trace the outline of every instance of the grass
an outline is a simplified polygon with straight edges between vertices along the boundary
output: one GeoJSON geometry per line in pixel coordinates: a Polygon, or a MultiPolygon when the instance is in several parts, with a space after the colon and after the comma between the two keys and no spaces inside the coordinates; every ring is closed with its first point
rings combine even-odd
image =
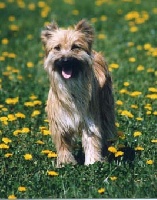
{"type": "MultiPolygon", "coordinates": [[[[5,0],[0,2],[0,14],[1,18],[0,39],[1,46],[0,51],[0,166],[0,198],[120,198],[153,198],[157,197],[157,192],[156,188],[157,180],[157,60],[157,9],[156,0],[149,1],[145,0],[87,0],[83,1],[77,0],[48,0],[44,1],[30,0],[5,0]],[[119,138],[115,145],[111,150],[115,148],[124,147],[131,148],[131,156],[127,153],[109,162],[105,163],[96,163],[90,166],[78,165],[74,167],[69,165],[61,169],[55,169],[56,158],[55,149],[49,134],[47,118],[44,110],[49,86],[48,79],[46,73],[43,69],[43,52],[40,37],[40,32],[45,23],[55,19],[62,27],[74,24],[82,18],[88,19],[94,25],[96,32],[96,40],[94,44],[95,49],[104,53],[113,77],[116,109],[116,124],[119,138]],[[123,162],[124,158],[126,154],[131,158],[133,157],[132,161],[127,162],[123,162]],[[133,154],[135,149],[135,159],[133,154]]],[[[116,154],[110,152],[112,158],[116,154]]]]}

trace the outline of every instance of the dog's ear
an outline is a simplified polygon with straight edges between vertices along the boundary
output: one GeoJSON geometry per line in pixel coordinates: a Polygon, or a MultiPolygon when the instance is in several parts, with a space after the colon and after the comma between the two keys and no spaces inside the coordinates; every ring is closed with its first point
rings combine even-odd
{"type": "Polygon", "coordinates": [[[94,30],[92,26],[85,20],[84,19],[80,21],[79,21],[77,25],[75,26],[75,30],[78,31],[80,31],[85,34],[87,40],[91,48],[94,38],[94,30]]]}
{"type": "Polygon", "coordinates": [[[46,45],[47,42],[50,37],[52,36],[53,32],[57,30],[58,28],[58,27],[57,23],[53,21],[53,22],[45,27],[45,30],[42,30],[41,35],[41,39],[44,45],[46,45]]]}

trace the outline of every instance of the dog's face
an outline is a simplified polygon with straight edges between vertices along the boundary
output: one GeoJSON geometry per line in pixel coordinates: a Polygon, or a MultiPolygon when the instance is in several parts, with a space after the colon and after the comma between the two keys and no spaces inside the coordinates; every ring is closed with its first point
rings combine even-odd
{"type": "Polygon", "coordinates": [[[92,27],[84,20],[82,20],[72,29],[60,29],[56,23],[52,23],[46,27],[46,30],[43,30],[41,34],[41,38],[45,48],[46,57],[45,58],[45,68],[52,77],[52,74],[57,73],[62,79],[66,80],[75,79],[79,77],[83,73],[92,66],[92,61],[91,50],[94,36],[92,27]]]}

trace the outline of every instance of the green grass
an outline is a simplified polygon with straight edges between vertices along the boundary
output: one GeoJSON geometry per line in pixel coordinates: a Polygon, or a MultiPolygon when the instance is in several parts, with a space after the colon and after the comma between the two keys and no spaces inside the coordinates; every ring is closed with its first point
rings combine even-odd
{"type": "Polygon", "coordinates": [[[0,2],[0,20],[1,24],[0,31],[0,131],[0,198],[16,197],[21,198],[134,198],[153,198],[157,197],[157,80],[157,7],[156,0],[149,1],[145,0],[86,0],[82,1],[78,0],[49,0],[45,1],[29,0],[4,0],[0,2]],[[92,22],[96,32],[94,47],[96,50],[101,51],[105,54],[113,78],[116,108],[116,118],[117,130],[120,136],[114,147],[125,146],[136,149],[135,158],[131,163],[123,163],[123,156],[119,158],[119,162],[115,161],[104,163],[96,163],[90,166],[78,165],[74,167],[69,165],[61,169],[55,169],[56,157],[48,158],[48,154],[41,152],[44,150],[55,151],[50,135],[48,133],[48,125],[44,108],[46,102],[49,84],[47,75],[43,68],[43,51],[40,39],[40,34],[45,22],[49,22],[53,19],[57,20],[60,26],[67,26],[72,25],[84,17],[92,22]],[[32,154],[30,160],[26,160],[24,154],[32,154]],[[55,175],[48,175],[49,170],[59,173],[55,175]],[[22,113],[24,118],[20,118],[17,114],[18,112],[22,113]],[[136,132],[140,132],[140,135],[135,137],[136,132]],[[24,187],[24,191],[20,191],[20,187],[24,187]],[[137,146],[143,149],[136,150],[137,146]],[[31,114],[35,111],[34,115],[31,114]]]}

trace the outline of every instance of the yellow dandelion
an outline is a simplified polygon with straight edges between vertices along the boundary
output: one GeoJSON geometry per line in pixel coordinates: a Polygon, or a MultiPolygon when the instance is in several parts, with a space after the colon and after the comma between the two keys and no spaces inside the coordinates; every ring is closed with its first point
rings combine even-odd
{"type": "Polygon", "coordinates": [[[98,36],[98,39],[102,40],[106,38],[106,35],[102,33],[98,34],[97,38],[98,36]]]}
{"type": "Polygon", "coordinates": [[[136,60],[136,58],[132,57],[130,57],[129,60],[131,62],[135,62],[136,60]]]}
{"type": "Polygon", "coordinates": [[[31,62],[27,62],[27,67],[30,68],[34,67],[34,64],[31,62]]]}
{"type": "Polygon", "coordinates": [[[39,140],[35,142],[38,144],[42,144],[41,145],[45,144],[43,141],[39,140]]]}
{"type": "Polygon", "coordinates": [[[107,16],[103,15],[100,17],[101,22],[102,21],[107,21],[107,16]]]}
{"type": "Polygon", "coordinates": [[[152,139],[151,142],[153,143],[157,143],[157,139],[152,139]]]}
{"type": "Polygon", "coordinates": [[[151,111],[147,111],[146,113],[147,115],[151,115],[153,113],[151,111]]]}
{"type": "Polygon", "coordinates": [[[126,117],[133,118],[134,116],[132,113],[126,110],[123,110],[121,113],[121,115],[126,117]]]}
{"type": "Polygon", "coordinates": [[[127,87],[128,86],[131,84],[128,82],[124,82],[124,84],[123,85],[127,87]]]}
{"type": "Polygon", "coordinates": [[[23,113],[19,112],[14,115],[18,118],[25,118],[26,117],[23,113]]]}
{"type": "Polygon", "coordinates": [[[143,118],[139,117],[137,117],[136,120],[139,121],[143,121],[143,118]]]}
{"type": "Polygon", "coordinates": [[[115,154],[115,157],[123,156],[124,154],[125,153],[121,151],[117,151],[115,154]]]}
{"type": "Polygon", "coordinates": [[[155,162],[152,160],[148,160],[147,159],[146,164],[151,165],[155,162]]]}
{"type": "Polygon", "coordinates": [[[157,115],[157,111],[155,111],[154,110],[153,115],[157,115]]]}
{"type": "Polygon", "coordinates": [[[0,2],[0,9],[2,9],[6,7],[6,4],[2,2],[0,2]]]}
{"type": "Polygon", "coordinates": [[[134,150],[139,151],[143,151],[145,149],[142,147],[138,146],[134,148],[136,149],[134,150]]]}
{"type": "Polygon", "coordinates": [[[21,132],[24,133],[29,133],[30,131],[30,129],[26,127],[22,128],[21,132]]]}
{"type": "Polygon", "coordinates": [[[145,96],[148,98],[153,99],[157,99],[157,94],[149,94],[145,96]]]}
{"type": "Polygon", "coordinates": [[[6,153],[4,156],[7,158],[11,157],[13,154],[11,153],[6,153]]]}
{"type": "Polygon", "coordinates": [[[98,188],[98,193],[101,194],[103,194],[105,192],[105,188],[100,188],[99,190],[98,188]]]}
{"type": "Polygon", "coordinates": [[[113,181],[117,180],[117,177],[116,176],[112,176],[109,178],[113,181]]]}
{"type": "Polygon", "coordinates": [[[147,43],[145,44],[144,45],[144,49],[147,50],[151,49],[152,48],[151,44],[147,43]]]}
{"type": "Polygon", "coordinates": [[[44,135],[50,135],[51,134],[49,130],[43,130],[42,133],[44,135]]]}
{"type": "Polygon", "coordinates": [[[32,160],[32,158],[33,158],[31,154],[25,154],[24,157],[25,160],[32,160]]]}
{"type": "Polygon", "coordinates": [[[3,122],[4,122],[8,121],[8,117],[0,117],[0,121],[3,122]]]}
{"type": "Polygon", "coordinates": [[[31,117],[33,117],[38,116],[41,112],[38,110],[34,110],[32,114],[31,113],[31,117]]]}
{"type": "Polygon", "coordinates": [[[131,95],[129,96],[136,97],[142,94],[142,92],[137,91],[135,91],[129,94],[131,95]]]}
{"type": "Polygon", "coordinates": [[[76,10],[72,10],[72,14],[75,15],[79,15],[79,11],[75,9],[76,10]]]}
{"type": "Polygon", "coordinates": [[[56,158],[57,156],[57,154],[53,152],[52,152],[48,154],[48,158],[56,158]]]}
{"type": "Polygon", "coordinates": [[[130,47],[134,46],[134,42],[128,42],[128,46],[130,47]]]}
{"type": "Polygon", "coordinates": [[[138,106],[133,104],[132,103],[131,108],[136,109],[138,108],[138,106]]]}
{"type": "Polygon", "coordinates": [[[108,151],[112,153],[116,153],[117,151],[117,149],[115,147],[111,146],[109,148],[108,146],[108,151]]]}
{"type": "Polygon", "coordinates": [[[23,132],[20,130],[15,130],[13,133],[14,136],[16,136],[21,133],[23,132]]]}
{"type": "Polygon", "coordinates": [[[14,97],[16,98],[8,98],[4,101],[8,104],[13,104],[14,105],[18,103],[19,101],[19,97],[14,97]]]}
{"type": "Polygon", "coordinates": [[[35,4],[34,3],[30,3],[29,5],[28,3],[28,9],[32,11],[35,10],[35,4]]]}
{"type": "Polygon", "coordinates": [[[7,45],[9,42],[10,41],[6,38],[3,38],[5,39],[1,39],[3,40],[1,41],[3,45],[7,45]]]}
{"type": "Polygon", "coordinates": [[[21,192],[25,192],[27,190],[26,187],[22,186],[20,186],[19,188],[18,186],[18,191],[21,192]]]}
{"type": "Polygon", "coordinates": [[[115,69],[119,68],[119,64],[115,63],[111,63],[109,66],[110,68],[115,69]]]}
{"type": "Polygon", "coordinates": [[[121,100],[117,100],[116,103],[118,105],[123,105],[123,102],[121,100]]]}
{"type": "Polygon", "coordinates": [[[11,143],[13,141],[8,138],[7,137],[3,137],[2,140],[5,144],[11,143]]]}
{"type": "Polygon", "coordinates": [[[32,102],[26,102],[23,104],[27,107],[34,107],[34,103],[32,102]]]}
{"type": "Polygon", "coordinates": [[[138,65],[137,67],[137,71],[143,71],[145,69],[143,65],[138,65]]]}
{"type": "Polygon", "coordinates": [[[142,135],[142,133],[138,131],[136,131],[133,133],[134,137],[138,137],[142,135]]]}
{"type": "Polygon", "coordinates": [[[131,27],[130,28],[130,32],[137,32],[138,31],[138,27],[137,26],[133,26],[131,27]]]}
{"type": "Polygon", "coordinates": [[[15,21],[15,16],[9,16],[8,20],[12,22],[15,21]]]}
{"type": "Polygon", "coordinates": [[[8,196],[8,199],[17,199],[17,197],[13,194],[12,194],[8,196]]]}
{"type": "Polygon", "coordinates": [[[128,90],[124,89],[122,89],[118,92],[121,94],[129,94],[128,90]]]}
{"type": "Polygon", "coordinates": [[[6,117],[8,117],[8,121],[15,121],[17,119],[15,115],[14,114],[10,114],[6,117]]]}
{"type": "Polygon", "coordinates": [[[96,18],[91,18],[91,22],[94,23],[95,23],[99,20],[96,18]]]}
{"type": "Polygon", "coordinates": [[[52,153],[52,151],[48,150],[42,150],[41,153],[46,154],[52,153]]]}
{"type": "Polygon", "coordinates": [[[149,89],[148,87],[148,91],[156,93],[157,92],[157,88],[150,87],[149,89]]]}
{"type": "Polygon", "coordinates": [[[116,127],[120,127],[120,125],[117,121],[115,124],[116,127]]]}
{"type": "Polygon", "coordinates": [[[18,31],[19,30],[19,26],[18,26],[14,24],[13,24],[9,26],[10,30],[13,31],[18,31]]]}
{"type": "Polygon", "coordinates": [[[41,101],[37,100],[36,100],[32,103],[36,106],[37,105],[41,105],[43,103],[41,101]]]}
{"type": "Polygon", "coordinates": [[[9,146],[3,143],[0,144],[0,149],[9,149],[9,146]]]}
{"type": "Polygon", "coordinates": [[[59,174],[57,172],[53,171],[49,171],[47,172],[49,176],[58,176],[59,174]]]}

